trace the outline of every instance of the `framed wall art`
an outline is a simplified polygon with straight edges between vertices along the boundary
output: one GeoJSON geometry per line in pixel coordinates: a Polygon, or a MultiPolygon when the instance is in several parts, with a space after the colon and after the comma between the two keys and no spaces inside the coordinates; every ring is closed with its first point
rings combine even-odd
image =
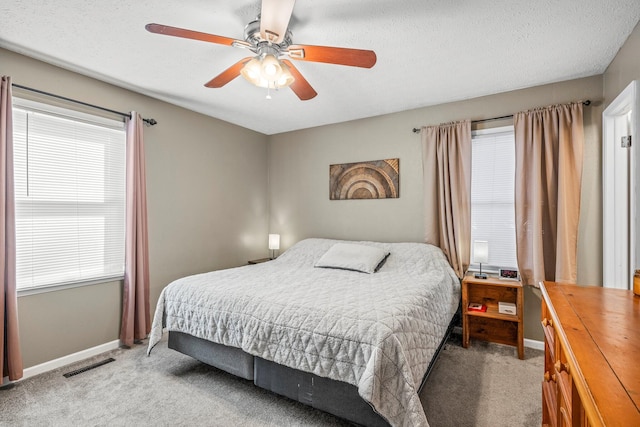
{"type": "Polygon", "coordinates": [[[394,159],[390,159],[330,165],[330,200],[369,199],[399,198],[399,158],[394,159]]]}

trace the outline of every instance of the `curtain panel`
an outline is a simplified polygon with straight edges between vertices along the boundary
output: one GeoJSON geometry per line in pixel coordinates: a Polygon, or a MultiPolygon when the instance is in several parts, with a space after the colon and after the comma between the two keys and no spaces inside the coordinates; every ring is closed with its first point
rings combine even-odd
{"type": "Polygon", "coordinates": [[[425,241],[441,248],[458,276],[462,278],[468,268],[470,260],[470,250],[471,216],[470,212],[471,200],[471,121],[466,121],[423,127],[421,133],[423,163],[425,234],[425,241]]]}
{"type": "Polygon", "coordinates": [[[583,107],[581,102],[554,106],[518,113],[514,116],[516,164],[515,197],[517,259],[524,284],[539,286],[539,282],[545,280],[569,283],[575,283],[577,278],[577,248],[584,138],[583,119],[583,107]]]}
{"type": "Polygon", "coordinates": [[[2,288],[0,296],[0,386],[8,376],[9,381],[19,380],[23,375],[23,366],[19,338],[16,277],[15,210],[13,160],[13,139],[11,79],[7,76],[2,76],[0,84],[0,225],[3,229],[0,233],[0,264],[2,288]]]}
{"type": "Polygon", "coordinates": [[[143,127],[142,117],[137,113],[132,111],[131,116],[126,125],[126,226],[125,249],[125,266],[122,317],[120,339],[121,343],[126,346],[132,346],[135,340],[144,339],[150,331],[149,268],[146,191],[146,181],[143,127]]]}

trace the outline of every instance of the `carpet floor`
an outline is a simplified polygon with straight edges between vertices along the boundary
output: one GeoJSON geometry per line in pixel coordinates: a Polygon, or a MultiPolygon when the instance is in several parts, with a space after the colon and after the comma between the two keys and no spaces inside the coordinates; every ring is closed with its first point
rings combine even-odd
{"type": "MultiPolygon", "coordinates": [[[[348,422],[256,387],[251,381],[240,379],[167,348],[166,338],[156,346],[150,357],[146,357],[146,342],[131,349],[120,349],[18,382],[13,388],[0,390],[0,426],[296,426],[349,426],[348,422]],[[103,360],[111,356],[115,361],[66,379],[63,374],[103,360]]],[[[454,334],[445,346],[421,394],[421,399],[431,427],[462,427],[539,426],[541,422],[541,383],[544,355],[541,351],[526,349],[525,360],[519,360],[513,347],[473,341],[469,349],[461,348],[459,335],[454,334]]]]}

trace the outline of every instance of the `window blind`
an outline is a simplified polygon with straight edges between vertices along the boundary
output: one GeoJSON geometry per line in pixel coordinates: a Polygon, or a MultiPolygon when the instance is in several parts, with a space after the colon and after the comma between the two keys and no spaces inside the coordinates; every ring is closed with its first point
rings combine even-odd
{"type": "Polygon", "coordinates": [[[18,290],[97,280],[103,278],[122,276],[124,269],[125,201],[125,133],[123,123],[30,102],[20,101],[14,104],[14,166],[16,209],[16,262],[17,286],[18,290]]]}
{"type": "MultiPolygon", "coordinates": [[[[472,170],[471,201],[471,241],[480,240],[488,241],[489,249],[489,266],[517,268],[516,251],[514,193],[515,169],[515,144],[513,126],[490,129],[472,133],[472,170]]],[[[475,263],[472,253],[471,262],[475,263]]]]}

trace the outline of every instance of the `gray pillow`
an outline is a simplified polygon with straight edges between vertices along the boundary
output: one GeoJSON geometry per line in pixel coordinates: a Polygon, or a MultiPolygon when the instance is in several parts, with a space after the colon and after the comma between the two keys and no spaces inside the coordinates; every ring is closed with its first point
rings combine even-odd
{"type": "Polygon", "coordinates": [[[346,243],[336,243],[316,262],[315,267],[340,269],[356,271],[370,274],[376,272],[378,267],[386,258],[390,254],[379,248],[365,245],[346,243]]]}

